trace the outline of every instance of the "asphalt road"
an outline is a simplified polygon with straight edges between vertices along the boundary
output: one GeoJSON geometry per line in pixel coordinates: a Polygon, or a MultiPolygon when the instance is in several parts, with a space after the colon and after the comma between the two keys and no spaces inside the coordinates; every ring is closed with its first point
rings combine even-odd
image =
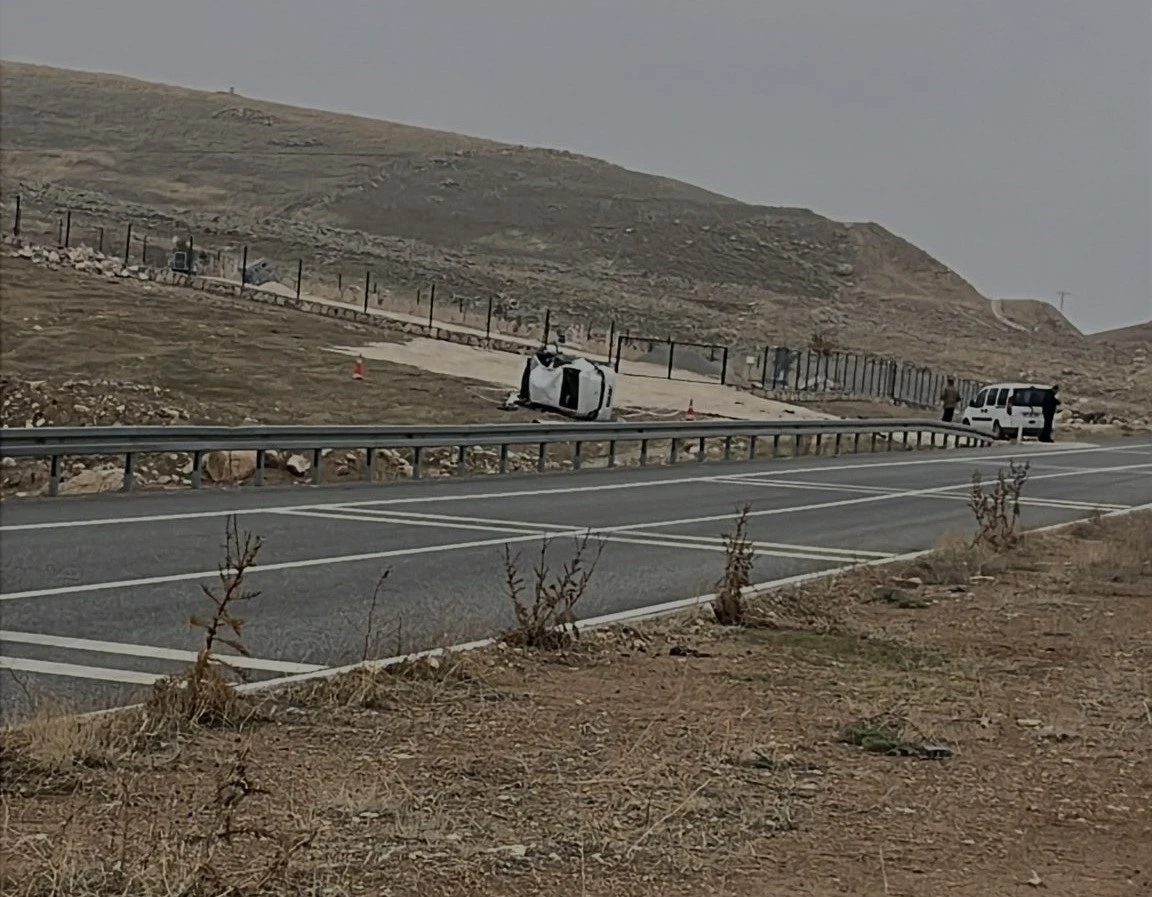
{"type": "Polygon", "coordinates": [[[556,567],[571,556],[576,536],[591,526],[607,542],[581,612],[586,617],[648,606],[710,592],[724,565],[720,535],[729,529],[740,504],[751,502],[750,536],[758,543],[754,580],[768,581],[930,547],[946,534],[972,530],[966,495],[974,469],[990,478],[1011,458],[1028,459],[1033,471],[1026,489],[1025,525],[1038,526],[1085,517],[1095,509],[1119,509],[1152,503],[1152,442],[1131,440],[1094,445],[1008,446],[969,451],[934,451],[753,463],[713,464],[537,476],[362,485],[8,501],[0,509],[0,717],[9,719],[26,709],[30,697],[49,693],[83,709],[132,700],[155,678],[183,667],[200,643],[188,619],[208,607],[200,587],[216,583],[227,516],[237,512],[240,526],[265,540],[250,583],[262,593],[243,608],[250,677],[260,679],[353,662],[362,657],[374,591],[384,569],[391,569],[371,616],[384,654],[457,643],[492,634],[510,622],[510,605],[503,591],[502,546],[522,552],[525,570],[548,534],[556,537],[550,550],[556,567]]]}

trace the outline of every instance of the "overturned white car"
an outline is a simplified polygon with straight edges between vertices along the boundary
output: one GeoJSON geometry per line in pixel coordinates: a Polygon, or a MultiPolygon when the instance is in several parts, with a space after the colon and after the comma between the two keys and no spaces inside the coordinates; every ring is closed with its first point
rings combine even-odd
{"type": "Polygon", "coordinates": [[[578,419],[593,421],[610,421],[617,374],[610,368],[590,361],[584,358],[550,349],[542,349],[527,358],[521,381],[520,392],[514,399],[517,405],[553,411],[578,419]]]}

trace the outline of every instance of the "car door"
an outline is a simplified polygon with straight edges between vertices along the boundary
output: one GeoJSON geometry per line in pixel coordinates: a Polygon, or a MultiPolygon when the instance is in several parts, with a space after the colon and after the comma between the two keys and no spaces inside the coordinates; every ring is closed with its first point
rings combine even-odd
{"type": "Polygon", "coordinates": [[[1010,392],[1009,388],[1003,387],[993,391],[989,398],[989,409],[993,423],[998,423],[1001,429],[1012,429],[1011,412],[1008,406],[1008,399],[1010,392]]]}
{"type": "Polygon", "coordinates": [[[965,417],[973,428],[990,433],[992,429],[992,416],[987,407],[990,394],[996,391],[985,388],[971,402],[966,412],[965,417]]]}

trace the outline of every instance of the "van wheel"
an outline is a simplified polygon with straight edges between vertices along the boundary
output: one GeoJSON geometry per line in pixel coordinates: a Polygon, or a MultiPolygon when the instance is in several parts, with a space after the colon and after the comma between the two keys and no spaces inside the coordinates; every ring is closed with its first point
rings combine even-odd
{"type": "Polygon", "coordinates": [[[998,440],[1002,440],[1004,436],[1003,430],[998,422],[994,422],[993,429],[993,435],[994,439],[998,440]]]}

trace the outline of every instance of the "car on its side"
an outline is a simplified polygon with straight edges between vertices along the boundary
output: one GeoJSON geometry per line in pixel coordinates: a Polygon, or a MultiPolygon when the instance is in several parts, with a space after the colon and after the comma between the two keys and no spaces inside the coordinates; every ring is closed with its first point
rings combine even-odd
{"type": "Polygon", "coordinates": [[[961,421],[964,425],[990,434],[997,439],[1010,439],[1018,437],[1022,427],[1024,436],[1040,436],[1043,428],[1042,408],[1045,397],[1051,390],[1051,386],[1025,383],[1000,383],[987,386],[980,391],[964,409],[961,421]]]}

